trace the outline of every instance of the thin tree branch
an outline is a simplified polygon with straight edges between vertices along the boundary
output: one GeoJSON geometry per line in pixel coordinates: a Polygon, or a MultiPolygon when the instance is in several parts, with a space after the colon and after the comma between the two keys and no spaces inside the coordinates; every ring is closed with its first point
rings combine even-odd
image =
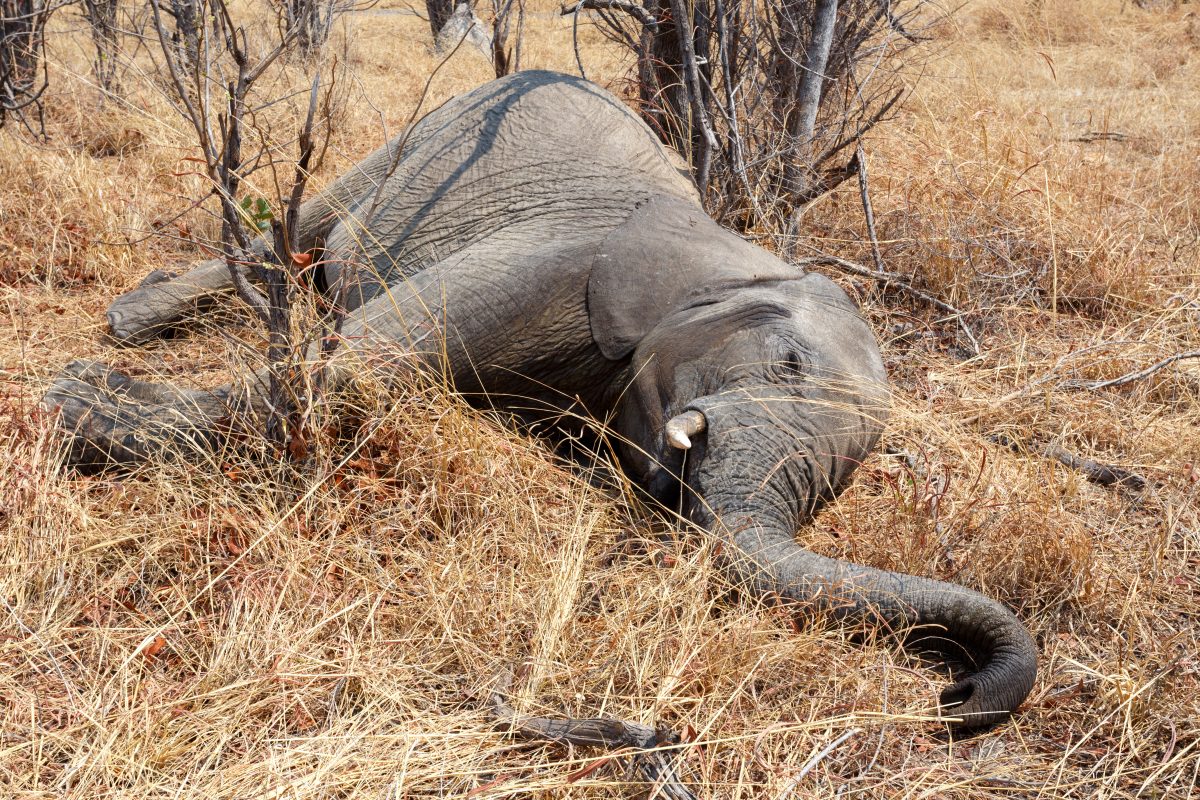
{"type": "Polygon", "coordinates": [[[878,124],[903,96],[904,89],[898,90],[874,112],[868,117],[859,121],[852,133],[839,139],[814,159],[813,170],[818,169],[827,161],[845,148],[861,140],[862,135],[878,124]]]}
{"type": "Polygon", "coordinates": [[[880,15],[887,21],[888,25],[893,31],[912,43],[917,43],[925,41],[929,41],[930,37],[924,36],[919,36],[908,31],[899,18],[891,11],[891,0],[875,0],[880,15]]]}
{"type": "Polygon", "coordinates": [[[650,12],[641,6],[626,0],[582,0],[575,5],[569,7],[560,5],[560,16],[576,14],[581,10],[617,10],[625,12],[636,19],[644,26],[654,32],[658,31],[658,23],[650,12]]]}
{"type": "Polygon", "coordinates": [[[830,255],[822,255],[799,259],[793,262],[800,266],[817,264],[834,267],[844,272],[873,280],[882,284],[886,288],[896,288],[942,311],[955,320],[970,342],[976,356],[982,351],[977,339],[965,321],[965,312],[938,298],[913,286],[905,276],[892,272],[872,270],[862,265],[830,255]]]}
{"type": "Polygon", "coordinates": [[[869,193],[866,157],[860,142],[856,148],[855,159],[857,163],[858,178],[861,202],[863,206],[869,241],[873,259],[877,272],[886,272],[880,250],[873,211],[869,193]]]}
{"type": "Polygon", "coordinates": [[[587,80],[585,69],[583,65],[579,44],[578,33],[578,24],[580,12],[584,4],[580,3],[574,7],[572,17],[572,46],[578,70],[582,79],[587,80]]]}
{"type": "Polygon", "coordinates": [[[1143,379],[1178,361],[1200,358],[1200,351],[1189,351],[1175,354],[1141,370],[1131,372],[1114,379],[1090,382],[1072,381],[1065,384],[1065,388],[1092,390],[1097,390],[1122,386],[1135,381],[1143,379]]]}

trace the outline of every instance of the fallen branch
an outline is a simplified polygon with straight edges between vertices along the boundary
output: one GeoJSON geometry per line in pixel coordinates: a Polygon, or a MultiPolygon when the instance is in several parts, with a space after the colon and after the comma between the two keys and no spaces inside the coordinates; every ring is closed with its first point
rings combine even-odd
{"type": "Polygon", "coordinates": [[[1089,143],[1100,141],[1107,141],[1124,142],[1129,138],[1127,134],[1115,131],[1091,131],[1071,139],[1072,142],[1089,143]]]}
{"type": "Polygon", "coordinates": [[[632,722],[599,718],[562,718],[519,716],[507,701],[507,692],[511,682],[511,674],[507,670],[500,673],[490,694],[490,704],[494,714],[508,732],[525,739],[569,744],[575,746],[596,747],[608,750],[632,750],[633,765],[641,775],[655,786],[654,795],[676,800],[696,800],[695,796],[680,781],[674,767],[674,745],[679,744],[679,737],[671,732],[632,722]]]}
{"type": "Polygon", "coordinates": [[[979,355],[981,348],[977,339],[965,321],[965,312],[912,285],[905,276],[893,272],[872,270],[862,265],[834,256],[824,254],[796,260],[797,266],[816,265],[831,266],[850,274],[871,279],[883,284],[884,288],[896,288],[942,311],[956,320],[960,328],[970,341],[975,355],[979,355]]]}
{"type": "MultiPolygon", "coordinates": [[[[991,402],[988,408],[962,420],[964,424],[974,424],[1010,401],[1027,396],[1054,380],[1068,361],[1074,361],[1091,354],[1123,343],[1119,342],[1102,342],[1097,344],[1088,346],[1064,355],[1058,359],[1053,367],[1041,376],[991,402]]],[[[1082,383],[1074,387],[1070,381],[1061,381],[1049,387],[1050,391],[1066,388],[1080,388],[1087,385],[1082,383]]]]}
{"type": "MultiPolygon", "coordinates": [[[[1140,492],[1148,486],[1148,481],[1144,477],[1122,468],[1076,455],[1055,444],[1042,446],[1040,452],[1044,457],[1054,460],[1067,467],[1082,473],[1088,481],[1104,487],[1119,486],[1140,492]]],[[[996,434],[987,438],[1017,453],[1023,450],[1020,443],[1004,434],[996,434]]]]}
{"type": "Polygon", "coordinates": [[[1092,390],[1097,390],[1122,386],[1135,381],[1143,379],[1168,366],[1179,361],[1200,358],[1200,351],[1190,351],[1175,354],[1141,370],[1128,373],[1117,378],[1093,382],[1071,381],[1064,384],[1064,388],[1092,390]]]}

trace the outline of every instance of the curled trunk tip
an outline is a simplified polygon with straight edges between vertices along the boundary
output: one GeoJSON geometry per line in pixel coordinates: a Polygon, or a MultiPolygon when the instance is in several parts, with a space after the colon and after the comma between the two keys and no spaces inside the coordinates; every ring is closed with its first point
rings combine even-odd
{"type": "Polygon", "coordinates": [[[1005,721],[1032,690],[1037,672],[1037,647],[1024,626],[1006,606],[982,594],[955,584],[852,564],[805,550],[780,529],[749,525],[729,537],[739,554],[729,566],[761,594],[772,594],[828,611],[837,618],[865,620],[897,631],[935,629],[971,655],[980,668],[945,689],[939,697],[941,714],[953,728],[977,728],[1005,721]]]}

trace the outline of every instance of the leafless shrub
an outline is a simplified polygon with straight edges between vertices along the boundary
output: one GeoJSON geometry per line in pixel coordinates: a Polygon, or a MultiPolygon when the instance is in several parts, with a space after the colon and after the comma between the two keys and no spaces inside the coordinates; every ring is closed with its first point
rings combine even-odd
{"type": "Polygon", "coordinates": [[[492,48],[495,73],[498,78],[520,70],[521,54],[525,21],[525,0],[492,0],[493,23],[492,48]],[[516,17],[514,30],[513,20],[514,12],[516,17]]]}
{"type": "Polygon", "coordinates": [[[622,0],[583,0],[562,12],[595,11],[602,30],[636,54],[636,85],[643,116],[662,138],[686,157],[715,217],[744,231],[783,232],[794,226],[796,211],[857,173],[852,159],[856,142],[894,109],[904,90],[897,70],[902,58],[938,16],[928,0],[645,0],[641,6],[622,0]]]}
{"type": "Polygon", "coordinates": [[[325,151],[313,142],[314,120],[322,107],[328,124],[329,94],[322,104],[319,75],[313,78],[304,122],[298,136],[299,154],[290,191],[271,200],[242,193],[244,182],[258,169],[277,167],[264,131],[255,124],[255,108],[272,104],[281,98],[256,96],[254,87],[269,67],[297,45],[304,21],[280,29],[273,42],[264,30],[253,30],[236,17],[226,0],[182,0],[174,31],[167,25],[162,7],[152,4],[154,30],[161,46],[162,70],[171,77],[169,99],[191,128],[200,153],[201,170],[220,206],[221,232],[218,246],[238,294],[268,330],[269,408],[266,431],[277,445],[294,445],[302,434],[298,426],[298,395],[305,390],[292,379],[308,340],[322,332],[310,330],[302,342],[293,337],[292,298],[300,282],[298,274],[312,263],[313,254],[298,252],[297,219],[308,177],[325,151]],[[181,31],[180,20],[211,21],[211,34],[201,32],[192,40],[187,21],[181,31]],[[246,154],[242,146],[252,132],[263,142],[257,152],[246,154]],[[265,293],[252,285],[246,274],[257,274],[265,285],[265,293]],[[259,236],[269,230],[270,242],[259,236]]]}
{"type": "Polygon", "coordinates": [[[41,99],[49,83],[49,74],[44,60],[45,28],[50,16],[66,3],[52,0],[0,0],[0,128],[11,116],[36,135],[44,135],[41,99]]]}
{"type": "Polygon", "coordinates": [[[297,54],[302,58],[311,58],[318,52],[328,39],[336,16],[354,5],[353,0],[278,0],[280,12],[286,29],[291,29],[295,31],[297,54]]]}

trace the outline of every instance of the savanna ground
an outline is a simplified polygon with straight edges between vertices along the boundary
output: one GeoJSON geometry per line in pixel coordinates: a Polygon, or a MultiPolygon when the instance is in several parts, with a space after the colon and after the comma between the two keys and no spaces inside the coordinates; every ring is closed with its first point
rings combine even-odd
{"type": "MultiPolygon", "coordinates": [[[[1085,387],[1200,348],[1200,25],[1194,3],[1149,12],[1116,0],[1005,3],[979,0],[944,23],[904,108],[865,143],[886,266],[964,311],[983,348],[971,357],[954,322],[910,298],[837,274],[876,327],[895,386],[895,412],[883,445],[839,502],[798,535],[815,551],[962,583],[1009,602],[1038,639],[1042,673],[1012,722],[971,738],[951,738],[928,716],[942,677],[891,641],[796,620],[729,591],[702,536],[664,533],[637,505],[594,489],[535,443],[468,409],[437,386],[370,394],[356,449],[321,451],[302,466],[274,466],[236,452],[204,464],[154,466],[131,475],[81,477],[61,468],[51,417],[35,407],[51,376],[73,357],[101,358],[139,375],[209,385],[245,355],[231,333],[258,335],[234,316],[199,332],[130,352],[103,342],[103,309],[152,269],[195,261],[215,223],[200,209],[183,213],[205,188],[188,170],[188,134],[146,76],[126,75],[124,105],[97,101],[81,22],[61,14],[52,41],[47,144],[0,132],[0,293],[5,307],[0,386],[0,792],[6,797],[180,797],[625,796],[635,791],[621,759],[597,766],[598,753],[524,743],[496,730],[486,694],[499,669],[513,669],[513,702],[521,711],[630,719],[684,733],[683,771],[700,797],[1191,797],[1200,785],[1200,360],[1181,360],[1122,386],[1085,387]],[[1040,453],[1047,444],[1132,470],[1150,481],[1143,491],[1098,486],[1040,453]]],[[[352,14],[340,31],[348,105],[317,183],[327,181],[404,124],[433,65],[424,22],[408,15],[352,14]]],[[[863,262],[870,259],[857,187],[850,181],[805,214],[805,244],[863,262]]],[[[548,14],[531,19],[523,66],[573,69],[569,26],[548,14]]],[[[489,64],[460,53],[433,82],[431,103],[489,79],[489,64]]],[[[588,27],[581,34],[589,76],[620,88],[626,64],[588,27]]],[[[278,130],[294,131],[301,101],[279,110],[278,130]]],[[[298,86],[300,75],[285,64],[271,80],[298,86]]]]}

